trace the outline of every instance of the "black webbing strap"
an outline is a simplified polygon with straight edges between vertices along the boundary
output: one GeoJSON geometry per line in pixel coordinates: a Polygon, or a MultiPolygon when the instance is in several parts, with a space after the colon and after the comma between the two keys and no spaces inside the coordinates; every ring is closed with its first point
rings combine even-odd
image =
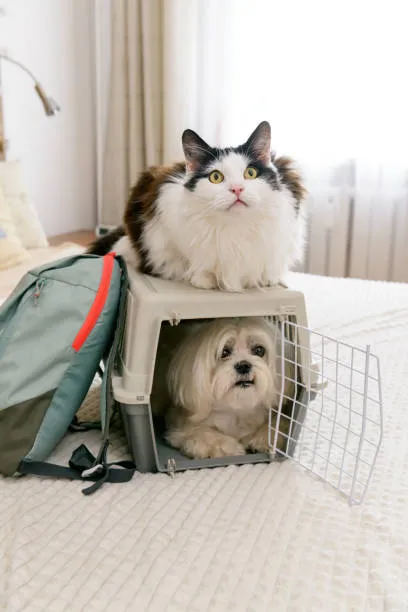
{"type": "Polygon", "coordinates": [[[97,464],[95,458],[85,446],[81,445],[74,452],[69,463],[69,467],[59,465],[40,461],[21,461],[18,470],[21,474],[30,474],[34,475],[75,480],[90,481],[95,483],[82,491],[85,495],[89,495],[102,485],[103,482],[118,483],[128,482],[132,478],[135,471],[135,467],[133,463],[129,461],[121,461],[101,464],[97,464]]]}
{"type": "Polygon", "coordinates": [[[98,429],[96,430],[101,430],[101,421],[93,421],[89,422],[85,421],[79,421],[76,415],[75,415],[68,429],[68,431],[75,433],[77,432],[93,430],[98,429]]]}
{"type": "MultiPolygon", "coordinates": [[[[103,437],[100,449],[98,455],[91,466],[82,472],[82,478],[94,473],[99,474],[99,478],[95,479],[94,484],[82,490],[83,494],[88,495],[94,492],[103,485],[104,482],[110,482],[109,475],[113,473],[112,465],[119,465],[117,464],[107,464],[107,453],[109,442],[109,431],[113,408],[115,401],[113,396],[112,381],[112,377],[120,347],[124,337],[126,313],[128,278],[126,263],[122,257],[116,257],[121,269],[121,292],[118,310],[118,318],[113,341],[105,365],[102,379],[100,405],[101,416],[104,415],[103,437]]],[[[128,466],[128,471],[126,480],[130,480],[135,472],[135,465],[131,462],[119,462],[128,466]]],[[[78,459],[76,455],[80,450],[80,446],[73,454],[70,461],[71,466],[73,462],[77,465],[78,459]]],[[[123,467],[118,471],[123,472],[123,467]]]]}

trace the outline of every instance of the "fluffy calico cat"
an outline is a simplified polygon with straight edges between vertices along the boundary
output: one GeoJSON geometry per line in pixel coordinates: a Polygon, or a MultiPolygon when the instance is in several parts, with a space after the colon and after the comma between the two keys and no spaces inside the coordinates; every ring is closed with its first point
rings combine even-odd
{"type": "Polygon", "coordinates": [[[230,291],[241,291],[246,288],[268,286],[283,282],[287,270],[302,257],[304,221],[302,204],[305,194],[300,177],[288,158],[276,158],[271,152],[271,134],[269,122],[262,122],[243,145],[224,149],[211,147],[192,130],[185,130],[181,138],[186,161],[172,165],[151,167],[142,174],[131,192],[124,217],[124,225],[94,242],[87,252],[104,255],[111,250],[123,255],[126,261],[143,272],[167,279],[190,282],[194,286],[207,289],[218,288],[230,291]]]}

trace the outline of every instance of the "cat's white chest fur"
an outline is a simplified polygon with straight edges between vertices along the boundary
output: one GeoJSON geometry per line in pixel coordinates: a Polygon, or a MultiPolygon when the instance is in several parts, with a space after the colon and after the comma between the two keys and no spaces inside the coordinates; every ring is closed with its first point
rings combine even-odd
{"type": "Polygon", "coordinates": [[[245,195],[248,204],[227,209],[229,199],[223,192],[214,206],[205,205],[204,190],[209,190],[207,185],[192,193],[180,183],[171,183],[163,187],[157,203],[157,217],[145,227],[144,240],[152,266],[164,277],[170,279],[183,279],[198,287],[209,289],[218,287],[231,291],[240,291],[246,288],[272,285],[283,281],[288,268],[300,256],[303,230],[303,222],[296,214],[291,195],[287,189],[273,190],[269,186],[258,180],[258,185],[252,185],[245,195]]]}

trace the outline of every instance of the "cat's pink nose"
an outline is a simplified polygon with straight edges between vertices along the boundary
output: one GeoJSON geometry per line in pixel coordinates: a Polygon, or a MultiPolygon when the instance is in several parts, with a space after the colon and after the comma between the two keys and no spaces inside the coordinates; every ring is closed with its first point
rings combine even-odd
{"type": "Polygon", "coordinates": [[[236,195],[239,198],[244,189],[244,187],[239,185],[233,185],[232,187],[231,185],[230,191],[236,195]]]}

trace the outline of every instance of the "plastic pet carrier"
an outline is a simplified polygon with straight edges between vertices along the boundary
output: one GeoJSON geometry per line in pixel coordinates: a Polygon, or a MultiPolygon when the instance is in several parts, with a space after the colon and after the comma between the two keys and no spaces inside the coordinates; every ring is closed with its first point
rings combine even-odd
{"type": "Polygon", "coordinates": [[[120,407],[128,444],[139,472],[166,472],[171,474],[181,470],[273,461],[291,458],[307,469],[330,483],[348,497],[350,503],[361,503],[371,476],[382,435],[381,401],[378,358],[371,354],[369,347],[364,350],[350,346],[309,330],[304,295],[299,291],[278,287],[234,293],[198,289],[186,284],[155,278],[130,270],[125,332],[118,369],[113,378],[113,394],[120,407]],[[163,424],[155,416],[155,406],[172,352],[191,325],[208,320],[241,317],[264,317],[274,323],[273,327],[280,336],[281,390],[278,405],[270,410],[269,423],[276,422],[275,430],[269,427],[269,453],[248,453],[244,456],[209,459],[191,459],[169,445],[163,438],[163,424]],[[279,432],[285,437],[284,448],[276,446],[279,432]]]}

